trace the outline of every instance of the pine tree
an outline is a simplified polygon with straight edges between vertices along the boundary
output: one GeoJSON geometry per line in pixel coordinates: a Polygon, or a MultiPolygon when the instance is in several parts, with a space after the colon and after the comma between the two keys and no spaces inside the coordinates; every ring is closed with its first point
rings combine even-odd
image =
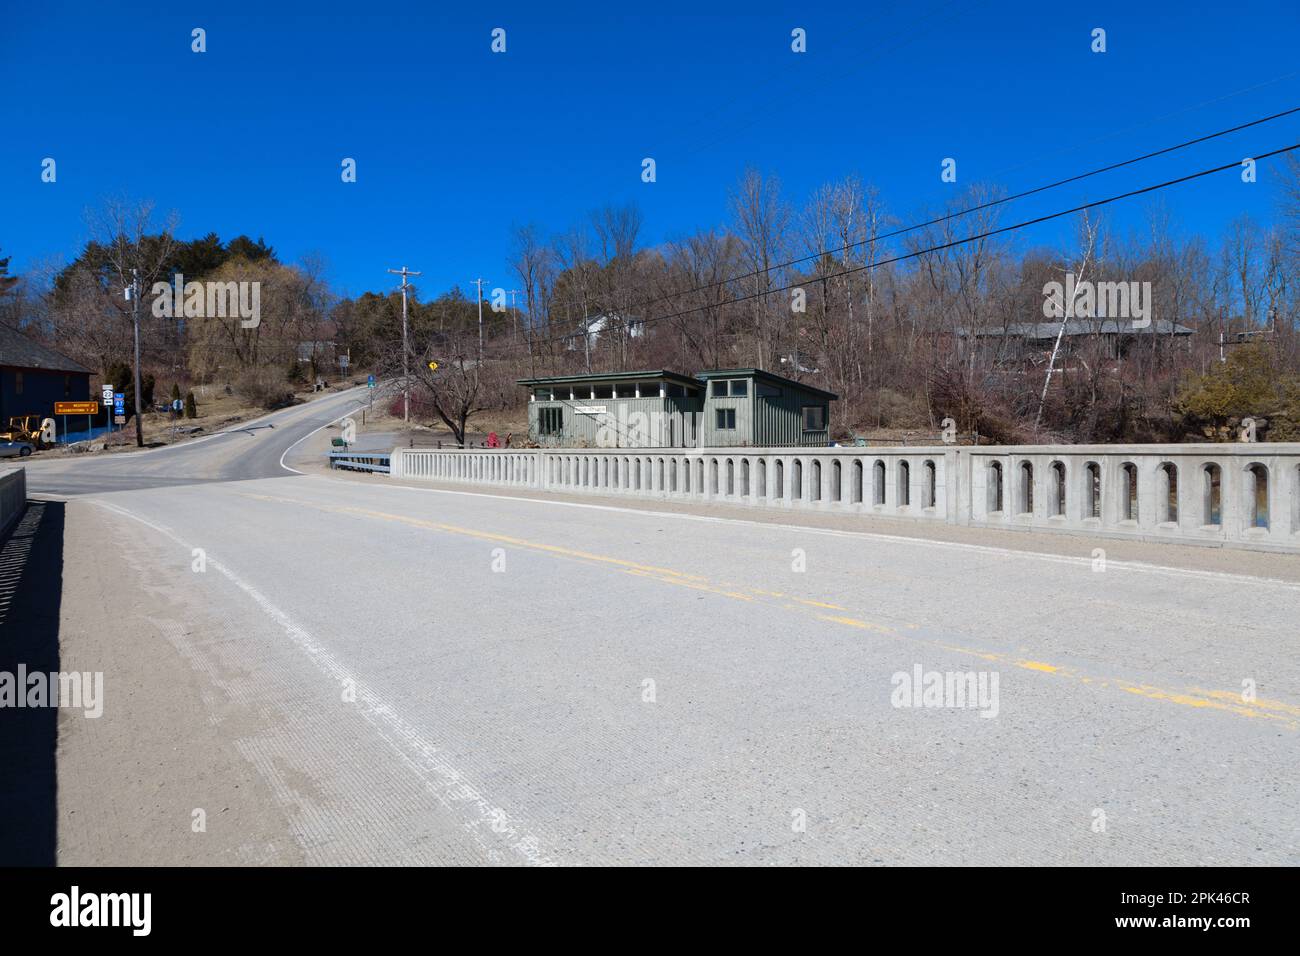
{"type": "Polygon", "coordinates": [[[10,261],[9,257],[0,258],[0,298],[9,293],[18,281],[18,277],[8,275],[8,266],[10,261]]]}

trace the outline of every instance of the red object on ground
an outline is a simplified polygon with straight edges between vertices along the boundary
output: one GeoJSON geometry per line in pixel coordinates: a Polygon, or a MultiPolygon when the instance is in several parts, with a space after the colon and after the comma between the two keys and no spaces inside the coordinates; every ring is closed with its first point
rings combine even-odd
{"type": "Polygon", "coordinates": [[[499,447],[499,440],[497,434],[494,432],[490,432],[487,437],[487,447],[494,448],[499,447]]]}

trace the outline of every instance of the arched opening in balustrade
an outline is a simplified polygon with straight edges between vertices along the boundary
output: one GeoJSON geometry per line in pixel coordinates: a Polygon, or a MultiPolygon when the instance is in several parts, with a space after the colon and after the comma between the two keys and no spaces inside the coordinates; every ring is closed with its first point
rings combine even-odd
{"type": "Polygon", "coordinates": [[[1139,521],[1138,473],[1137,466],[1131,462],[1124,462],[1121,467],[1121,494],[1120,498],[1121,510],[1121,520],[1132,521],[1139,521]]]}
{"type": "Polygon", "coordinates": [[[811,481],[810,494],[811,500],[817,501],[821,501],[823,470],[821,461],[813,458],[811,470],[811,481]]]}
{"type": "Polygon", "coordinates": [[[705,467],[703,458],[696,459],[696,485],[700,493],[704,494],[704,469],[705,467]]]}
{"type": "Polygon", "coordinates": [[[767,467],[765,459],[760,458],[755,461],[755,497],[760,500],[765,500],[767,495],[767,467]]]}
{"type": "Polygon", "coordinates": [[[1021,514],[1032,514],[1034,509],[1034,474],[1032,462],[1026,460],[1021,462],[1018,469],[1017,512],[1021,514]]]}
{"type": "Polygon", "coordinates": [[[675,493],[678,489],[678,460],[674,458],[668,460],[668,487],[669,491],[675,493]]]}
{"type": "Polygon", "coordinates": [[[1058,460],[1051,463],[1049,467],[1049,492],[1048,496],[1049,516],[1057,516],[1062,517],[1066,516],[1067,499],[1066,495],[1067,483],[1067,473],[1065,463],[1058,460]]]}
{"type": "Polygon", "coordinates": [[[910,507],[910,463],[906,460],[899,460],[897,467],[897,501],[898,507],[910,507]]]}
{"type": "Polygon", "coordinates": [[[987,510],[991,513],[1002,513],[1004,502],[1003,469],[1002,463],[997,461],[989,462],[987,477],[987,510]]]}
{"type": "Polygon", "coordinates": [[[852,464],[852,480],[851,503],[863,503],[864,467],[861,459],[855,459],[852,464]]]}
{"type": "Polygon", "coordinates": [[[689,457],[681,460],[681,467],[682,491],[685,495],[691,493],[692,487],[691,464],[689,457]]]}
{"type": "Polygon", "coordinates": [[[936,504],[937,490],[937,469],[934,460],[925,460],[923,464],[922,481],[922,508],[934,508],[936,504]]]}
{"type": "Polygon", "coordinates": [[[775,459],[775,493],[774,497],[779,500],[784,499],[784,463],[782,459],[775,459]]]}
{"type": "Polygon", "coordinates": [[[1157,467],[1157,522],[1162,523],[1177,523],[1179,519],[1178,510],[1178,475],[1176,465],[1171,462],[1164,462],[1157,467]]]}
{"type": "Polygon", "coordinates": [[[633,459],[632,474],[632,482],[633,480],[632,490],[638,491],[642,490],[644,477],[643,472],[643,460],[638,457],[633,459]]]}
{"type": "Polygon", "coordinates": [[[734,478],[734,462],[729,457],[726,461],[725,474],[725,494],[728,496],[734,496],[735,491],[734,478]]]}
{"type": "Polygon", "coordinates": [[[796,458],[793,462],[792,477],[792,498],[797,501],[802,500],[803,494],[803,464],[801,459],[796,458]]]}
{"type": "Polygon", "coordinates": [[[750,462],[748,458],[743,458],[740,462],[740,487],[739,492],[742,497],[747,497],[750,493],[750,462]]]}
{"type": "Polygon", "coordinates": [[[719,471],[718,460],[712,457],[709,462],[709,483],[708,490],[711,495],[718,495],[719,491],[719,471]]]}
{"type": "Polygon", "coordinates": [[[1248,527],[1269,529],[1269,475],[1267,467],[1260,463],[1251,463],[1245,470],[1246,514],[1248,518],[1248,527]]]}
{"type": "Polygon", "coordinates": [[[886,496],[886,468],[883,460],[877,459],[873,464],[873,504],[878,505],[884,505],[886,496]]]}
{"type": "Polygon", "coordinates": [[[656,489],[661,491],[665,489],[665,462],[663,458],[657,458],[657,480],[656,489]]]}
{"type": "Polygon", "coordinates": [[[832,463],[831,476],[831,488],[830,501],[839,503],[842,499],[842,492],[841,488],[842,478],[842,463],[837,459],[832,463]]]}
{"type": "Polygon", "coordinates": [[[1102,474],[1100,464],[1094,461],[1090,461],[1085,464],[1085,518],[1101,518],[1102,512],[1102,474]]]}

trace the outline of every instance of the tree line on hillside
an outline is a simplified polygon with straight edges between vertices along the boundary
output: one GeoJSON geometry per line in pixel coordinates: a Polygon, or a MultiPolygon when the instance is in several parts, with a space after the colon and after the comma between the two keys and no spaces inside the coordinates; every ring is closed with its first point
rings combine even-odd
{"type": "Polygon", "coordinates": [[[179,239],[173,221],[155,221],[150,204],[109,203],[95,222],[94,237],[72,263],[11,277],[0,259],[0,319],[22,327],[105,376],[131,360],[131,303],[122,294],[135,270],[147,295],[141,303],[143,367],[159,383],[226,382],[268,407],[289,400],[294,384],[337,375],[339,355],[353,368],[409,380],[418,418],[446,425],[460,441],[478,411],[518,406],[524,397],[513,381],[523,376],[643,368],[759,367],[838,392],[837,438],[884,428],[932,435],[951,417],[960,432],[993,441],[1085,441],[1227,439],[1244,416],[1257,418],[1264,439],[1300,437],[1300,162],[1287,164],[1275,223],[1239,218],[1216,240],[1184,235],[1161,205],[1148,206],[1144,228],[1121,237],[1101,217],[1079,215],[1075,240],[1062,250],[1025,246],[1016,231],[962,242],[1016,221],[996,190],[972,186],[942,208],[900,216],[888,210],[878,190],[853,176],[822,186],[799,205],[787,199],[777,178],[749,170],[729,192],[727,220],[652,246],[643,241],[642,215],[635,205],[607,206],[556,232],[528,223],[511,231],[511,290],[485,290],[482,305],[458,287],[427,298],[413,285],[408,300],[409,352],[403,354],[401,293],[394,287],[345,298],[331,290],[320,258],[285,264],[260,237],[179,239]],[[261,322],[249,329],[236,317],[156,317],[147,307],[153,282],[171,282],[178,273],[187,280],[261,283],[261,322]],[[1149,288],[1148,327],[1123,334],[1097,317],[1066,323],[1048,307],[1046,290],[1067,278],[1149,288]]]}

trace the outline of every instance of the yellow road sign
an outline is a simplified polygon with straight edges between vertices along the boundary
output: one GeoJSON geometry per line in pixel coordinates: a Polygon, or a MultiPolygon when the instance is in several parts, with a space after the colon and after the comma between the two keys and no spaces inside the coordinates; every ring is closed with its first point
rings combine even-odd
{"type": "Polygon", "coordinates": [[[99,402],[91,401],[55,402],[55,415],[96,415],[99,410],[99,402]]]}
{"type": "Polygon", "coordinates": [[[427,363],[430,370],[435,372],[439,367],[439,363],[435,361],[431,361],[427,363]]]}

